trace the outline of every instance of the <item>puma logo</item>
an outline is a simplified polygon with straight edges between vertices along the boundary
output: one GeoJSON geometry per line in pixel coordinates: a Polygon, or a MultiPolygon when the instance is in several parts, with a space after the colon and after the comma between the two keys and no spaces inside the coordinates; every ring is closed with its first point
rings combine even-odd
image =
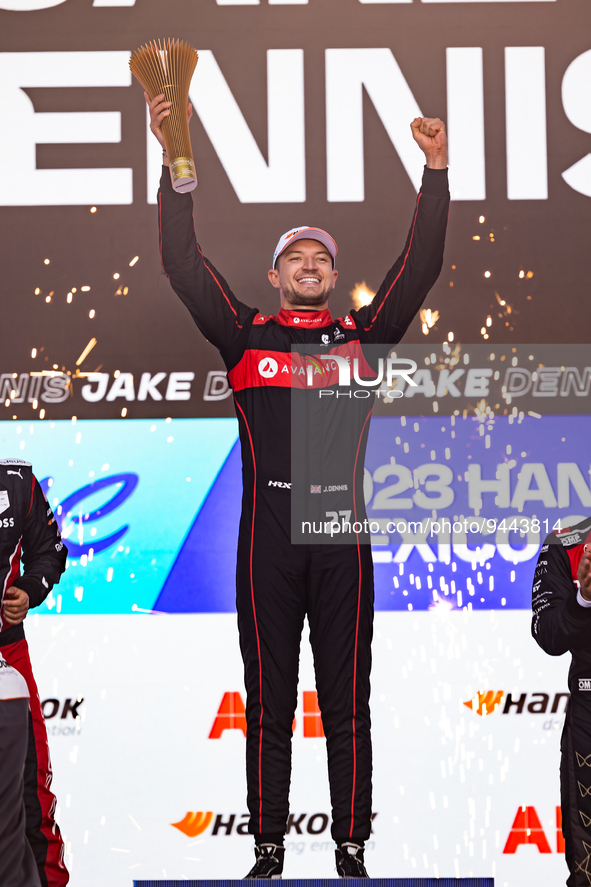
{"type": "Polygon", "coordinates": [[[20,470],[7,470],[7,475],[18,475],[21,480],[23,479],[22,475],[20,470]]]}

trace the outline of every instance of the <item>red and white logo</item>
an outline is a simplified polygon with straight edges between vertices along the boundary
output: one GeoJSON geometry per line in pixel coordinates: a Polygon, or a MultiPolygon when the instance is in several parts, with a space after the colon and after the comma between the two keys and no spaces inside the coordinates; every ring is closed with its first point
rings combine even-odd
{"type": "Polygon", "coordinates": [[[270,357],[266,357],[261,359],[258,365],[258,370],[260,375],[265,378],[272,378],[278,373],[278,364],[276,360],[270,357]]]}

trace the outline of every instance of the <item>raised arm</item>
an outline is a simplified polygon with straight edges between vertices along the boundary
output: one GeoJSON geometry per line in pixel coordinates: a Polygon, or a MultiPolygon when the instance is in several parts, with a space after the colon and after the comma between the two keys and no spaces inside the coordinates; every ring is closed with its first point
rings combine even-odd
{"type": "Polygon", "coordinates": [[[395,344],[400,341],[441,271],[449,206],[449,192],[447,172],[447,139],[444,125],[440,119],[416,118],[411,125],[413,137],[425,155],[426,161],[422,184],[417,200],[404,250],[389,271],[372,302],[367,306],[351,313],[369,342],[395,344]]]}
{"type": "MultiPolygon", "coordinates": [[[[174,290],[189,310],[195,322],[206,338],[224,354],[235,344],[243,330],[256,315],[257,311],[241,303],[232,293],[227,283],[215,268],[204,256],[196,239],[193,214],[193,202],[190,193],[180,194],[173,190],[168,167],[168,158],[163,155],[163,170],[158,194],[160,247],[162,266],[174,290]]],[[[164,141],[160,126],[162,120],[169,112],[170,103],[164,102],[164,96],[158,96],[149,104],[152,131],[164,149],[164,141]]],[[[191,117],[191,105],[187,112],[191,117]]]]}
{"type": "Polygon", "coordinates": [[[538,560],[535,573],[532,594],[532,635],[541,648],[550,655],[559,655],[582,645],[589,647],[589,633],[591,629],[591,607],[586,607],[579,602],[576,585],[573,578],[571,560],[565,549],[553,533],[545,541],[538,560]]]}

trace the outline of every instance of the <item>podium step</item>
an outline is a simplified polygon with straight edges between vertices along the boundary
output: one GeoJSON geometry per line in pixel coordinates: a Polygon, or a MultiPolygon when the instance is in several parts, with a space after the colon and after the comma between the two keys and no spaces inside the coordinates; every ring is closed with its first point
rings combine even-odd
{"type": "MultiPolygon", "coordinates": [[[[494,878],[407,878],[345,879],[334,879],[283,879],[281,883],[282,887],[335,887],[339,884],[356,885],[370,887],[494,887],[494,878]]],[[[244,881],[238,880],[133,880],[134,887],[244,887],[244,881]]]]}

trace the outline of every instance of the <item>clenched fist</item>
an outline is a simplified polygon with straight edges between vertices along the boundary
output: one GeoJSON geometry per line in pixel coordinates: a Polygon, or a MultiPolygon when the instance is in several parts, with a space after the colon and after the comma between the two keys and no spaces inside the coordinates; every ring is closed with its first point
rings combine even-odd
{"type": "MultiPolygon", "coordinates": [[[[161,94],[157,96],[150,102],[148,94],[144,91],[144,96],[149,109],[150,117],[150,128],[160,144],[164,153],[166,149],[164,136],[161,127],[163,120],[170,115],[171,102],[165,100],[165,95],[161,94]]],[[[190,121],[193,111],[191,103],[187,104],[187,112],[188,120],[190,121]]],[[[164,155],[163,162],[165,166],[169,166],[169,159],[164,155]]]]}
{"type": "Polygon", "coordinates": [[[417,117],[412,121],[411,126],[413,137],[425,155],[427,167],[435,169],[445,169],[448,164],[447,138],[444,123],[438,118],[425,118],[417,117]]]}
{"type": "Polygon", "coordinates": [[[11,586],[5,593],[2,608],[2,613],[4,621],[10,625],[19,625],[25,618],[29,608],[29,596],[25,591],[15,586],[11,586]]]}

